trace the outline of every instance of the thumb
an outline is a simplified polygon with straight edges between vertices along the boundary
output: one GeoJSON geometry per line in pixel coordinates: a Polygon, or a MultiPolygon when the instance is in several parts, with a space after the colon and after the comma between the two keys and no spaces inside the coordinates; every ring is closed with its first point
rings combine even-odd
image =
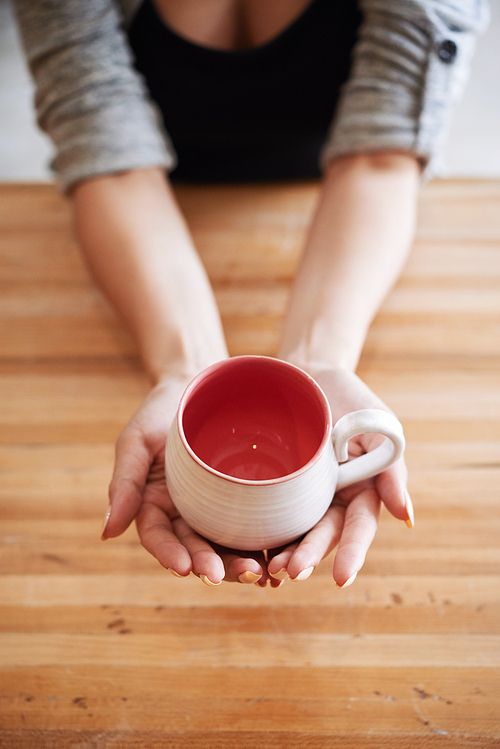
{"type": "Polygon", "coordinates": [[[102,533],[103,540],[121,535],[128,527],[138,514],[143,500],[143,494],[152,461],[152,457],[145,443],[143,434],[127,427],[119,437],[116,446],[115,464],[112,478],[109,488],[109,507],[102,533]]]}
{"type": "Polygon", "coordinates": [[[404,521],[408,527],[412,528],[414,523],[413,506],[408,492],[406,487],[407,475],[407,471],[404,461],[401,459],[387,470],[378,475],[375,479],[377,491],[381,499],[391,514],[396,518],[404,521]]]}

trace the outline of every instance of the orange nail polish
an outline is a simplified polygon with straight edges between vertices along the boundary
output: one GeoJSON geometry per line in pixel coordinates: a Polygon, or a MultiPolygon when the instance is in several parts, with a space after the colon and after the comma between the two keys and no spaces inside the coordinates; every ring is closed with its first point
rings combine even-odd
{"type": "Polygon", "coordinates": [[[352,585],[356,578],[358,573],[356,572],[349,578],[346,581],[343,585],[340,585],[336,584],[337,588],[343,589],[352,585]]]}
{"type": "Polygon", "coordinates": [[[289,579],[289,575],[287,569],[284,567],[276,573],[269,573],[274,579],[281,580],[285,580],[289,579]]]}
{"type": "Polygon", "coordinates": [[[310,566],[299,573],[296,577],[297,578],[291,578],[292,583],[293,582],[298,581],[303,581],[309,578],[314,570],[314,566],[310,566]]]}
{"type": "Polygon", "coordinates": [[[178,578],[182,578],[186,576],[184,576],[178,573],[173,569],[171,568],[167,568],[170,573],[174,576],[178,578]]]}
{"type": "Polygon", "coordinates": [[[410,529],[414,528],[414,513],[413,504],[408,491],[405,490],[405,497],[406,501],[405,504],[408,515],[408,519],[404,522],[410,529]]]}
{"type": "Polygon", "coordinates": [[[109,508],[103,522],[101,532],[101,540],[107,540],[107,536],[105,536],[105,532],[109,519],[111,512],[111,508],[109,508]]]}
{"type": "Polygon", "coordinates": [[[246,584],[256,583],[263,576],[250,571],[246,571],[240,574],[238,578],[241,583],[246,584]]]}
{"type": "Polygon", "coordinates": [[[205,575],[201,575],[199,576],[203,583],[204,583],[209,586],[213,587],[221,585],[222,581],[220,581],[217,583],[215,583],[209,580],[209,578],[205,575]]]}

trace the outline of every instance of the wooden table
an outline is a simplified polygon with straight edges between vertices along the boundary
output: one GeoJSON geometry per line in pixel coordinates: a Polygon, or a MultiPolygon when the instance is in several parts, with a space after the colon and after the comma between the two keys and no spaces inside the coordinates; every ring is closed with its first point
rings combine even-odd
{"type": "MultiPolygon", "coordinates": [[[[423,188],[417,242],[407,270],[372,325],[359,373],[397,412],[405,427],[416,526],[412,532],[385,512],[367,562],[353,587],[340,592],[331,581],[332,559],[325,560],[310,580],[273,590],[233,584],[210,589],[195,578],[174,580],[140,547],[133,527],[122,538],[102,544],[99,538],[113,458],[113,442],[148,388],[133,342],[89,278],[71,238],[68,206],[52,186],[8,185],[0,186],[0,508],[1,512],[0,705],[0,746],[15,748],[188,747],[197,749],[375,747],[489,747],[500,745],[500,337],[500,181],[434,181],[423,188]]],[[[318,192],[314,183],[258,187],[182,189],[178,194],[217,292],[231,353],[275,354],[280,323],[305,229],[318,192]]]]}

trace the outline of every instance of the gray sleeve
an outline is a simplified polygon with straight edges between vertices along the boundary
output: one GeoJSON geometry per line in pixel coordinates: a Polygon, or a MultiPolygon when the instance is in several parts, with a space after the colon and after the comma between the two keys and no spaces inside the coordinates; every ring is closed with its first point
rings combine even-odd
{"type": "Polygon", "coordinates": [[[35,84],[35,102],[38,124],[53,140],[57,152],[52,165],[65,189],[82,179],[136,168],[156,166],[172,169],[175,164],[175,156],[167,135],[163,132],[158,115],[149,100],[142,80],[133,68],[131,55],[122,27],[121,15],[113,0],[14,0],[23,43],[35,84]]]}
{"type": "Polygon", "coordinates": [[[486,28],[489,18],[487,0],[362,0],[363,20],[354,52],[351,75],[342,92],[339,104],[322,156],[323,164],[338,156],[355,153],[397,149],[413,152],[425,168],[439,152],[448,129],[453,105],[461,93],[467,80],[477,34],[486,28]]]}

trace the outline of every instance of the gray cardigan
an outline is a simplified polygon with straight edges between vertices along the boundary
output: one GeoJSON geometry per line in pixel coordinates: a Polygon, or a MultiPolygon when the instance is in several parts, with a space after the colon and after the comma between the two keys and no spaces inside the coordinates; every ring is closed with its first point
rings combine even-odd
{"type": "MultiPolygon", "coordinates": [[[[56,149],[53,167],[65,189],[81,179],[142,167],[161,166],[171,171],[176,162],[175,152],[154,106],[149,100],[143,81],[133,67],[124,29],[141,0],[14,0],[23,41],[36,88],[35,102],[39,126],[53,139],[56,149]]],[[[489,17],[488,0],[360,0],[363,19],[354,53],[351,75],[343,90],[322,155],[323,163],[345,154],[395,149],[413,152],[425,167],[432,163],[441,146],[448,127],[452,106],[461,92],[467,79],[477,33],[485,30],[489,17]]]]}

